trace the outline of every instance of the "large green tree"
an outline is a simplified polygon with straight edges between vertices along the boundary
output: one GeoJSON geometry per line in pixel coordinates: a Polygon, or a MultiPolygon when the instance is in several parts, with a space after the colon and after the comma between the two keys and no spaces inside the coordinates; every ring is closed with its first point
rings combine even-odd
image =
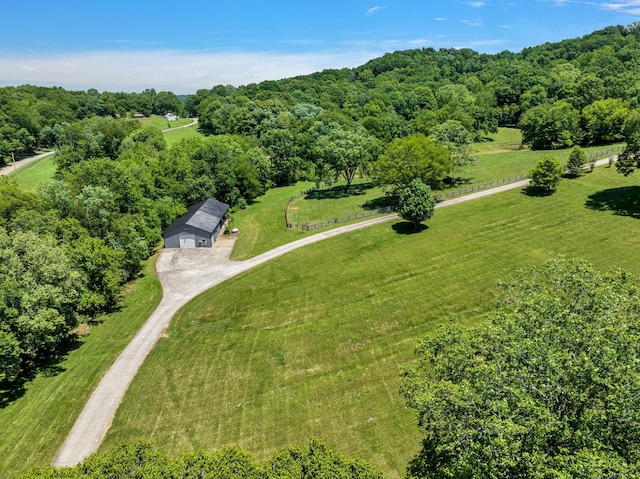
{"type": "Polygon", "coordinates": [[[640,168],[640,113],[634,112],[626,120],[624,128],[624,136],[627,144],[622,152],[618,157],[616,164],[616,170],[626,176],[632,173],[635,169],[640,168]]]}
{"type": "Polygon", "coordinates": [[[452,323],[417,345],[418,362],[405,369],[403,392],[410,406],[416,410],[419,424],[424,433],[421,452],[409,464],[409,477],[434,478],[473,477],[478,479],[636,477],[640,474],[640,330],[639,281],[620,271],[601,273],[582,261],[559,259],[516,275],[514,279],[502,283],[496,311],[478,327],[467,329],[452,323]]]}
{"type": "Polygon", "coordinates": [[[581,142],[582,138],[582,131],[580,127],[580,119],[579,112],[566,101],[558,101],[552,105],[542,105],[533,107],[524,114],[520,121],[524,143],[530,144],[533,149],[556,149],[570,147],[581,142]]]}
{"type": "Polygon", "coordinates": [[[556,190],[561,178],[563,172],[563,168],[559,161],[553,156],[547,155],[537,162],[534,168],[529,171],[528,175],[531,179],[531,187],[546,194],[550,194],[556,190]]]}
{"type": "Polygon", "coordinates": [[[315,148],[317,156],[326,162],[333,168],[335,172],[340,174],[346,179],[346,184],[345,191],[348,192],[350,186],[358,171],[365,172],[373,159],[377,152],[377,141],[368,134],[367,130],[362,127],[356,127],[348,130],[342,129],[335,129],[326,135],[322,136],[316,141],[315,148]]]}
{"type": "Polygon", "coordinates": [[[391,142],[373,165],[372,172],[376,183],[389,191],[396,193],[417,178],[427,185],[435,189],[441,186],[442,180],[452,172],[454,165],[450,152],[444,147],[436,144],[430,139],[423,135],[413,135],[408,137],[396,139],[391,142]]]}
{"type": "Polygon", "coordinates": [[[436,202],[433,196],[431,188],[423,183],[419,178],[416,178],[406,187],[400,190],[398,198],[398,210],[401,217],[414,225],[414,229],[417,230],[420,223],[431,218],[433,214],[436,202]]]}

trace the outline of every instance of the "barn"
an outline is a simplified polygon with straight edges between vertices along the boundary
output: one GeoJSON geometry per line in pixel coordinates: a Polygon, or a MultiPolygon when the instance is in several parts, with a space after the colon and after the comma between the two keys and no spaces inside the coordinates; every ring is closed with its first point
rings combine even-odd
{"type": "Polygon", "coordinates": [[[212,247],[222,228],[229,205],[212,199],[208,199],[190,206],[187,213],[175,220],[172,225],[167,228],[163,234],[165,248],[183,248],[212,247]]]}

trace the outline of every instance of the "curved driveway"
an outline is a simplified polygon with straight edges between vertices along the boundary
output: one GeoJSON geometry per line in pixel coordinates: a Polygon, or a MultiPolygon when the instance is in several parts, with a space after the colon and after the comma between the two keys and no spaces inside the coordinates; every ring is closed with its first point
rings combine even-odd
{"type": "MultiPolygon", "coordinates": [[[[163,290],[163,297],[159,305],[109,369],[92,394],[54,460],[54,466],[74,466],[96,450],[107,432],[118,407],[128,387],[145,359],[176,312],[194,297],[231,277],[298,248],[352,231],[397,219],[398,214],[391,214],[321,232],[276,248],[245,261],[232,261],[228,259],[235,240],[233,236],[220,236],[212,249],[165,249],[160,253],[156,266],[163,290]]],[[[525,187],[529,184],[529,179],[438,203],[436,209],[513,189],[525,187]]],[[[610,163],[607,158],[596,163],[598,165],[610,163]]]]}

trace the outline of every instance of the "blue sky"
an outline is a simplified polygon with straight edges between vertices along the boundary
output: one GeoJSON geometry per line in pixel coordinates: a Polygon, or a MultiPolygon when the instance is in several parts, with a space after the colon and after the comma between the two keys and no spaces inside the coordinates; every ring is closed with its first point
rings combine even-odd
{"type": "Polygon", "coordinates": [[[519,51],[524,47],[580,36],[609,25],[627,25],[640,19],[640,0],[477,0],[341,0],[258,1],[254,0],[152,0],[2,0],[0,27],[0,86],[27,83],[76,89],[96,88],[101,91],[140,91],[151,88],[183,94],[220,84],[239,85],[309,73],[327,68],[355,67],[386,52],[415,48],[471,48],[480,52],[519,51]]]}

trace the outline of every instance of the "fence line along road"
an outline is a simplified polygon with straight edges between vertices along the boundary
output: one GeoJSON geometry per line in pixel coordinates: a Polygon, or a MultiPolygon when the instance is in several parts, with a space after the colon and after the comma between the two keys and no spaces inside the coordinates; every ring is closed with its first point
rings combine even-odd
{"type": "MultiPolygon", "coordinates": [[[[448,198],[456,197],[484,190],[505,184],[519,182],[527,178],[527,175],[523,174],[516,176],[482,184],[434,195],[435,201],[442,201],[448,198]]],[[[398,209],[394,206],[387,207],[355,213],[343,217],[327,220],[313,224],[304,223],[301,228],[304,231],[311,231],[335,224],[337,224],[378,214],[389,213],[398,209]]],[[[587,164],[582,166],[595,165],[594,159],[599,157],[608,156],[604,160],[610,164],[617,159],[617,156],[609,156],[621,151],[624,147],[619,146],[607,149],[589,155],[587,164]]],[[[288,209],[291,203],[302,196],[318,189],[314,187],[299,194],[291,198],[287,203],[285,209],[285,224],[289,230],[295,226],[288,220],[288,209]]]]}

